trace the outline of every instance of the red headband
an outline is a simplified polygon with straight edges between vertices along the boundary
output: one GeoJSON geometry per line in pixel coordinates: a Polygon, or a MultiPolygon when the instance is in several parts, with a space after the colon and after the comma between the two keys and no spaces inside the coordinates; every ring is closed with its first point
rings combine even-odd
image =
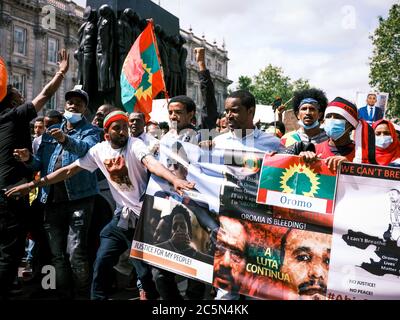
{"type": "Polygon", "coordinates": [[[107,115],[105,119],[104,120],[103,127],[105,131],[108,131],[109,128],[113,122],[120,120],[122,120],[128,123],[128,117],[125,112],[121,111],[114,111],[107,115]]]}

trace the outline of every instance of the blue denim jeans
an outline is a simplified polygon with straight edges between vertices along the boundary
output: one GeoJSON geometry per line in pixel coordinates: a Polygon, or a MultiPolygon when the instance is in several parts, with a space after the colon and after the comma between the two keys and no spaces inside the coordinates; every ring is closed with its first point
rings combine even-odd
{"type": "Polygon", "coordinates": [[[92,215],[94,202],[94,197],[88,197],[83,199],[58,203],[46,204],[44,212],[44,228],[46,231],[52,256],[52,262],[56,272],[56,289],[61,299],[72,299],[74,296],[78,298],[89,298],[90,282],[90,271],[88,259],[87,245],[88,231],[92,215]]]}
{"type": "MultiPolygon", "coordinates": [[[[117,226],[120,214],[120,209],[117,209],[116,214],[113,218],[103,229],[100,234],[100,245],[98,249],[94,265],[91,295],[91,300],[107,300],[112,285],[113,277],[113,268],[118,262],[120,255],[130,247],[134,236],[135,229],[131,228],[125,230],[117,226]]],[[[131,259],[136,271],[138,280],[140,280],[142,289],[152,298],[157,296],[154,282],[152,280],[151,268],[146,264],[141,261],[135,259],[131,259]]]]}

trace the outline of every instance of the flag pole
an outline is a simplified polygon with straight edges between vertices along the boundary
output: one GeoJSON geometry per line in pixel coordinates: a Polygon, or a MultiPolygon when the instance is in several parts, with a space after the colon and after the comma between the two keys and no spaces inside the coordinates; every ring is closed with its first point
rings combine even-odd
{"type": "Polygon", "coordinates": [[[152,33],[151,33],[156,52],[160,67],[162,76],[162,80],[164,85],[164,90],[165,96],[168,101],[169,97],[166,86],[165,82],[164,73],[163,67],[159,52],[157,40],[155,36],[154,22],[153,18],[149,19],[149,23],[151,23],[152,33]]]}

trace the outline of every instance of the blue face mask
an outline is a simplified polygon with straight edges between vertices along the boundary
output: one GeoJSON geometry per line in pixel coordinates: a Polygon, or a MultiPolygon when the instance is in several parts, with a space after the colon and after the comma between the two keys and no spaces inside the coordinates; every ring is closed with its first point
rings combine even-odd
{"type": "Polygon", "coordinates": [[[346,124],[346,120],[340,119],[327,119],[325,120],[324,129],[325,131],[328,136],[335,141],[342,137],[344,134],[346,130],[345,128],[346,124]]]}
{"type": "Polygon", "coordinates": [[[320,124],[318,120],[316,121],[311,125],[305,125],[302,120],[299,120],[298,123],[300,126],[307,130],[310,130],[315,128],[319,126],[320,124]]]}
{"type": "Polygon", "coordinates": [[[64,113],[64,117],[68,120],[66,121],[70,122],[71,124],[75,124],[82,120],[82,114],[80,113],[73,113],[66,110],[64,113]]]}
{"type": "Polygon", "coordinates": [[[376,136],[375,138],[375,142],[376,146],[381,148],[384,149],[388,148],[393,142],[393,138],[390,136],[376,136]]]}

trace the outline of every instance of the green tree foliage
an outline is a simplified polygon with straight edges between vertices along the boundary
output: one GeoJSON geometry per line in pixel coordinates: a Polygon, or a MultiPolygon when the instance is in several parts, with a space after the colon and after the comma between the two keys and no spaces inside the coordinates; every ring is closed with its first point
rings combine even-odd
{"type": "Polygon", "coordinates": [[[238,82],[239,84],[237,89],[240,90],[247,90],[251,91],[253,90],[252,83],[252,79],[250,77],[246,76],[239,76],[238,82]]]}
{"type": "Polygon", "coordinates": [[[301,78],[294,81],[291,81],[290,77],[286,76],[283,71],[282,68],[273,66],[270,64],[263,69],[256,75],[252,78],[245,76],[239,76],[239,82],[238,89],[247,89],[255,96],[257,104],[272,105],[273,101],[278,97],[282,98],[283,103],[284,103],[291,99],[294,91],[311,88],[308,80],[301,78]]]}
{"type": "Polygon", "coordinates": [[[379,19],[379,26],[371,37],[374,48],[370,64],[370,85],[376,88],[380,91],[389,93],[389,100],[387,112],[387,116],[400,118],[400,4],[394,4],[390,10],[388,17],[386,20],[381,17],[379,19]]]}
{"type": "Polygon", "coordinates": [[[306,79],[300,78],[292,82],[292,85],[293,91],[299,91],[309,89],[311,88],[309,81],[306,79]]]}

